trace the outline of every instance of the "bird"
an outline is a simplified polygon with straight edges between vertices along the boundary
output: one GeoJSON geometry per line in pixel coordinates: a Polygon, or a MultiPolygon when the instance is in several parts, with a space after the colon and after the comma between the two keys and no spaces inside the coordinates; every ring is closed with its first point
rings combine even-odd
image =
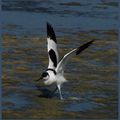
{"type": "Polygon", "coordinates": [[[47,44],[48,58],[49,60],[47,69],[42,73],[40,78],[37,81],[41,80],[45,83],[44,84],[49,86],[50,85],[55,83],[56,87],[54,91],[53,92],[54,94],[57,90],[59,91],[59,95],[61,100],[64,99],[62,94],[61,89],[62,84],[68,81],[64,76],[64,73],[65,67],[67,63],[70,58],[76,55],[78,55],[84,50],[90,46],[93,42],[95,40],[92,40],[72,50],[66,54],[59,60],[59,56],[57,48],[57,42],[55,33],[53,28],[50,23],[47,22],[47,44]]]}

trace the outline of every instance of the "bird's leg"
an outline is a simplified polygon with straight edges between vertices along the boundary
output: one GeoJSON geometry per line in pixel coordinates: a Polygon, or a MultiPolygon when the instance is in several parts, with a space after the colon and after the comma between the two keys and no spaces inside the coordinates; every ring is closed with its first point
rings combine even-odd
{"type": "Polygon", "coordinates": [[[58,88],[57,87],[56,85],[56,89],[55,87],[54,91],[52,91],[52,95],[55,93],[58,88]]]}
{"type": "Polygon", "coordinates": [[[61,84],[57,85],[59,92],[61,101],[63,99],[61,91],[61,85],[59,85],[61,84]]]}

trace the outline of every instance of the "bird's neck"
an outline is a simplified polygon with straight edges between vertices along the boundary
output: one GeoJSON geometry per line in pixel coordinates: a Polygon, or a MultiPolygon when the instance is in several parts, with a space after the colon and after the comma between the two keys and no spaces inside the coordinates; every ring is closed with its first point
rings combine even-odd
{"type": "Polygon", "coordinates": [[[50,68],[49,68],[45,71],[53,71],[56,76],[56,71],[54,69],[50,68]]]}

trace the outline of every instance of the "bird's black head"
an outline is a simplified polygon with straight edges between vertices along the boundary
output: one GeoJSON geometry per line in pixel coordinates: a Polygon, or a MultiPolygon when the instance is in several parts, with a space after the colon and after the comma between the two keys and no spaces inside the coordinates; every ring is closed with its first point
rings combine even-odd
{"type": "Polygon", "coordinates": [[[47,72],[43,72],[41,75],[41,77],[35,81],[44,80],[48,80],[49,78],[49,74],[47,72]]]}
{"type": "Polygon", "coordinates": [[[49,74],[47,72],[43,72],[40,78],[40,79],[47,80],[49,78],[49,74]]]}
{"type": "Polygon", "coordinates": [[[47,72],[43,72],[41,76],[41,78],[47,77],[48,75],[48,73],[47,72]]]}

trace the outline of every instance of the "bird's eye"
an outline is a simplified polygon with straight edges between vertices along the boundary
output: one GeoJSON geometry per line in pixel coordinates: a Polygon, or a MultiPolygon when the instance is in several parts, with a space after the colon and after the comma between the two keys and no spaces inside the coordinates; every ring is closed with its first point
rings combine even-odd
{"type": "Polygon", "coordinates": [[[48,76],[48,73],[46,72],[45,71],[42,75],[42,77],[44,77],[48,76]]]}

